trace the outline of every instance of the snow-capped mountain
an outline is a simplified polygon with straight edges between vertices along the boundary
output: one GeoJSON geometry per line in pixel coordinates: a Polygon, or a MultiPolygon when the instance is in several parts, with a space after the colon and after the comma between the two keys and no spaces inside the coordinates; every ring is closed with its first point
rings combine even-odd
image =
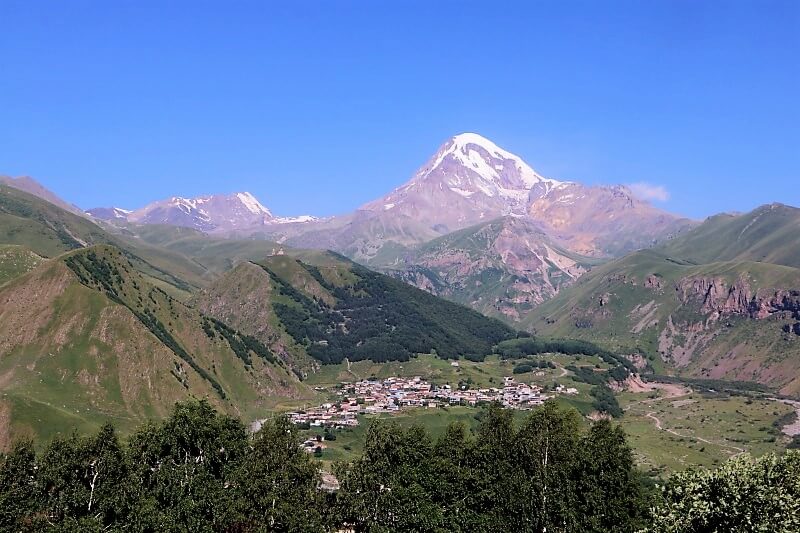
{"type": "Polygon", "coordinates": [[[174,197],[152,203],[129,214],[127,220],[134,223],[145,224],[167,224],[194,228],[203,231],[230,230],[262,224],[267,220],[274,218],[271,212],[251,194],[246,191],[227,195],[212,195],[193,198],[174,197]]]}
{"type": "Polygon", "coordinates": [[[569,184],[541,176],[520,157],[499,147],[491,141],[475,133],[464,133],[454,136],[442,145],[429,161],[415,173],[411,180],[384,197],[365,205],[362,209],[369,211],[383,211],[411,217],[417,221],[443,226],[450,231],[474,223],[508,215],[524,216],[532,196],[538,197],[569,184]]]}
{"type": "Polygon", "coordinates": [[[93,208],[86,211],[87,214],[94,218],[105,221],[126,220],[132,211],[116,207],[105,208],[101,207],[102,208],[93,208]]]}
{"type": "Polygon", "coordinates": [[[137,224],[161,224],[193,228],[205,232],[231,233],[240,230],[249,230],[269,226],[309,223],[318,220],[315,216],[304,215],[295,217],[277,217],[249,192],[238,192],[231,194],[220,194],[189,198],[175,196],[167,199],[151,203],[140,209],[128,210],[116,207],[91,209],[86,212],[95,218],[112,222],[129,222],[137,224]]]}
{"type": "MultiPolygon", "coordinates": [[[[526,219],[550,234],[567,249],[589,256],[616,255],[652,244],[687,227],[691,222],[665,212],[637,198],[625,186],[585,186],[578,183],[545,178],[519,157],[476,133],[462,133],[451,138],[404,184],[385,196],[368,203],[352,214],[309,225],[291,233],[283,232],[288,246],[336,249],[356,260],[372,264],[393,257],[397,247],[411,247],[454,231],[508,216],[526,219]]],[[[269,236],[277,239],[282,236],[280,229],[269,236]]]]}

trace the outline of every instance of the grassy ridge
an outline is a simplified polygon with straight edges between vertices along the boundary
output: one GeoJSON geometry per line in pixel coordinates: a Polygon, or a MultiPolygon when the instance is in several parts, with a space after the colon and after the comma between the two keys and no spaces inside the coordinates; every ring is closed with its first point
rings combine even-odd
{"type": "Polygon", "coordinates": [[[147,281],[118,249],[106,245],[78,250],[50,262],[0,288],[0,297],[12,303],[0,311],[0,410],[10,410],[11,435],[49,435],[70,425],[84,430],[113,419],[123,427],[163,415],[174,402],[189,397],[207,397],[220,409],[253,419],[275,404],[275,398],[310,397],[314,395],[258,340],[181,303],[147,281]]]}
{"type": "Polygon", "coordinates": [[[678,372],[693,377],[759,382],[780,388],[787,394],[800,393],[800,344],[796,336],[785,330],[798,320],[789,313],[777,313],[759,321],[740,314],[728,314],[720,318],[701,306],[706,295],[686,292],[695,279],[717,284],[724,291],[737,283],[763,298],[771,297],[777,290],[800,290],[800,268],[795,268],[800,251],[796,233],[800,210],[774,204],[740,216],[720,215],[666,244],[651,250],[643,250],[595,268],[553,299],[535,309],[523,322],[527,329],[551,336],[581,339],[599,344],[612,350],[631,349],[647,354],[651,365],[659,372],[678,372]]]}

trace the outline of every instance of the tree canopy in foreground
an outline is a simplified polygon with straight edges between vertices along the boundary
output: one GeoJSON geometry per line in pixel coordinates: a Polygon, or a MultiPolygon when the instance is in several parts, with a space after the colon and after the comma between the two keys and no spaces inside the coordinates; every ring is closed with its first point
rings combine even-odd
{"type": "Polygon", "coordinates": [[[168,420],[143,426],[124,443],[109,424],[93,435],[58,438],[38,453],[32,442],[21,442],[0,459],[0,531],[254,532],[259,531],[428,531],[633,532],[798,531],[800,493],[800,452],[754,460],[743,455],[717,470],[675,474],[660,495],[645,488],[622,429],[605,419],[587,427],[577,412],[548,402],[517,426],[510,412],[494,406],[485,411],[475,432],[453,423],[437,440],[421,427],[404,428],[392,421],[375,421],[368,430],[363,455],[355,461],[334,466],[341,488],[333,494],[320,489],[319,463],[301,449],[300,433],[286,418],[276,417],[251,436],[239,420],[219,413],[203,400],[177,404],[168,420]]]}

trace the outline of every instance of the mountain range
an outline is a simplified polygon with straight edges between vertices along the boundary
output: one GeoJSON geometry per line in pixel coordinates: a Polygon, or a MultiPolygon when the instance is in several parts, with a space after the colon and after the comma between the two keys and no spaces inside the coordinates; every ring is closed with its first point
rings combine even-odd
{"type": "Polygon", "coordinates": [[[276,217],[249,192],[237,192],[239,193],[210,195],[194,198],[172,197],[168,199],[154,202],[140,209],[130,210],[117,207],[88,209],[87,213],[94,218],[108,222],[128,222],[136,224],[160,224],[191,228],[203,231],[222,233],[243,229],[253,229],[274,224],[315,221],[316,217],[306,216],[290,218],[276,217]]]}
{"type": "Polygon", "coordinates": [[[262,236],[294,246],[337,250],[361,261],[370,261],[385,247],[415,245],[454,231],[502,217],[518,217],[531,221],[575,253],[600,257],[616,255],[652,244],[692,225],[691,221],[662,211],[639,199],[625,186],[588,186],[543,177],[520,158],[475,133],[464,133],[453,137],[443,144],[404,185],[348,214],[320,219],[312,216],[276,217],[250,193],[244,192],[190,198],[174,197],[131,210],[118,207],[90,209],[86,212],[99,220],[140,224],[166,224],[191,228],[214,234],[244,237],[262,236]]]}
{"type": "Polygon", "coordinates": [[[284,398],[314,398],[302,380],[325,364],[362,359],[404,361],[421,352],[480,359],[499,341],[515,336],[518,328],[539,335],[585,339],[626,354],[654,371],[706,378],[757,381],[789,394],[800,392],[800,240],[800,210],[774,203],[746,214],[714,216],[700,223],[659,210],[622,185],[590,186],[543,177],[519,157],[475,134],[460,134],[446,141],[406,184],[348,214],[331,217],[277,217],[250,193],[217,194],[194,198],[174,197],[136,209],[115,207],[81,210],[29,178],[0,178],[0,391],[0,416],[16,434],[46,434],[62,411],[70,413],[69,423],[91,425],[112,417],[135,421],[161,414],[173,400],[190,395],[209,396],[222,409],[243,414],[284,398]]]}
{"type": "Polygon", "coordinates": [[[437,353],[444,357],[484,357],[496,342],[516,336],[507,325],[326,252],[307,252],[301,260],[256,248],[249,255],[261,257],[258,262],[242,258],[234,268],[204,267],[204,257],[235,256],[242,249],[226,246],[208,254],[195,246],[196,258],[149,244],[129,235],[109,233],[89,220],[20,190],[0,184],[0,340],[0,450],[13,438],[28,435],[47,439],[72,428],[89,431],[105,421],[116,421],[123,429],[164,414],[178,399],[205,397],[221,410],[249,418],[280,401],[314,399],[316,394],[301,379],[324,364],[344,359],[406,360],[421,351],[437,353]]]}
{"type": "Polygon", "coordinates": [[[516,319],[572,282],[589,264],[659,243],[694,226],[695,222],[660,210],[635,196],[625,185],[591,186],[543,177],[521,158],[477,134],[464,132],[449,139],[402,186],[348,214],[331,217],[277,217],[248,192],[191,198],[173,197],[137,209],[93,208],[86,212],[96,219],[139,235],[150,225],[168,225],[194,229],[218,238],[264,240],[292,248],[332,250],[371,267],[492,315],[516,319]],[[489,247],[471,246],[482,240],[462,240],[457,232],[470,228],[477,234],[497,233],[489,247]],[[474,279],[474,273],[490,264],[496,280],[474,279]]]}

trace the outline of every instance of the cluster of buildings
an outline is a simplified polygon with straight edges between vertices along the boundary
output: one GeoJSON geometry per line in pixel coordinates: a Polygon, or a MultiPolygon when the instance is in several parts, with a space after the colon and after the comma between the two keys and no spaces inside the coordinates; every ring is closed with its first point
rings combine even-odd
{"type": "MultiPolygon", "coordinates": [[[[516,382],[513,377],[505,377],[502,388],[473,389],[465,388],[453,388],[449,385],[436,386],[419,377],[409,378],[394,377],[381,380],[364,380],[354,383],[343,383],[337,393],[341,400],[325,404],[306,410],[288,413],[291,420],[297,424],[315,427],[329,427],[336,428],[353,427],[358,425],[358,415],[388,413],[396,412],[403,408],[414,407],[433,408],[454,405],[474,406],[485,403],[498,402],[507,408],[518,409],[529,409],[543,403],[547,398],[538,386],[516,382]]],[[[577,390],[560,387],[555,392],[566,394],[577,394],[577,390]]]]}

